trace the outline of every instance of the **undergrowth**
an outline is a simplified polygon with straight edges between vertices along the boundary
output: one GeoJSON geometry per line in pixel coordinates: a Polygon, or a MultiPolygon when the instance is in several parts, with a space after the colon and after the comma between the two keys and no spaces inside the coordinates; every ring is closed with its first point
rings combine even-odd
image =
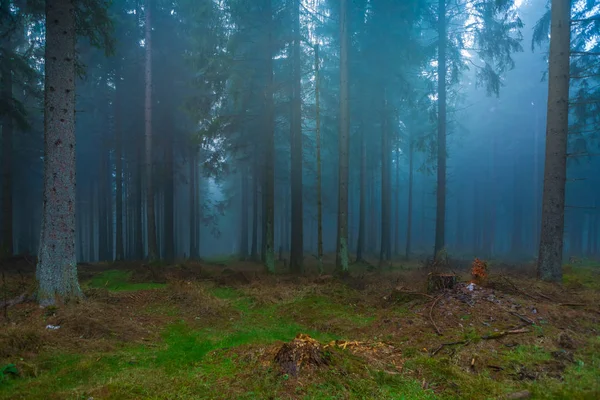
{"type": "MultiPolygon", "coordinates": [[[[69,309],[58,308],[55,316],[48,316],[33,308],[23,317],[30,325],[16,326],[0,331],[0,399],[125,399],[258,399],[476,399],[497,398],[517,391],[528,390],[535,399],[594,399],[600,397],[600,325],[589,322],[580,326],[597,334],[579,335],[581,344],[571,352],[572,361],[560,363],[556,361],[553,329],[500,340],[480,340],[482,331],[471,317],[459,318],[460,325],[438,337],[429,324],[427,303],[387,305],[373,294],[366,295],[339,282],[323,284],[222,286],[211,282],[171,281],[167,285],[132,281],[130,271],[109,270],[93,276],[83,287],[107,290],[108,294],[69,309]],[[324,344],[337,340],[386,341],[401,349],[404,360],[398,371],[379,369],[366,358],[344,348],[331,347],[332,365],[294,378],[282,374],[271,362],[281,343],[290,341],[299,333],[307,334],[324,344]],[[431,351],[439,342],[463,341],[432,356],[431,351]],[[62,325],[58,331],[47,331],[44,326],[49,321],[62,325]],[[149,291],[158,297],[145,297],[149,291]]],[[[565,284],[589,289],[600,285],[600,279],[592,267],[566,270],[565,284]]]]}

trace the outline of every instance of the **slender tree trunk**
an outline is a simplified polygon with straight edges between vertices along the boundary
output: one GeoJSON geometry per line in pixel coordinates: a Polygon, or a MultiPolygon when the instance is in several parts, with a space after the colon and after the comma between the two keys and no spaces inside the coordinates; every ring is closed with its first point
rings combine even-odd
{"type": "Polygon", "coordinates": [[[116,212],[116,245],[115,257],[118,262],[124,258],[123,231],[123,179],[122,156],[122,144],[121,105],[122,87],[120,71],[120,64],[117,60],[115,67],[115,92],[114,107],[115,129],[115,162],[116,184],[116,198],[115,202],[116,212]]]}
{"type": "Polygon", "coordinates": [[[46,25],[45,71],[44,158],[44,182],[42,223],[36,275],[38,284],[37,297],[41,305],[55,304],[57,295],[66,300],[82,296],[77,277],[75,237],[75,209],[76,205],[75,172],[75,10],[73,0],[46,0],[46,21],[54,22],[46,25]]]}
{"type": "Polygon", "coordinates": [[[395,193],[395,214],[394,223],[395,227],[394,242],[394,253],[397,257],[400,253],[400,197],[400,155],[396,148],[395,154],[396,154],[396,168],[395,180],[396,188],[395,193]]]}
{"type": "MultiPolygon", "coordinates": [[[[163,220],[163,228],[164,258],[169,261],[173,260],[175,256],[174,221],[175,214],[174,205],[174,183],[175,177],[174,175],[173,132],[165,137],[165,170],[166,180],[164,186],[164,207],[162,208],[164,213],[163,220]]],[[[174,124],[172,120],[173,110],[167,110],[168,115],[167,118],[169,129],[173,129],[174,124]]]]}
{"type": "Polygon", "coordinates": [[[148,257],[151,261],[157,259],[158,255],[155,209],[154,202],[153,174],[152,135],[152,45],[151,41],[152,37],[151,12],[151,0],[146,0],[145,7],[145,147],[146,196],[146,208],[148,251],[148,257]]]}
{"type": "Polygon", "coordinates": [[[267,20],[267,36],[265,54],[265,72],[266,76],[265,95],[265,108],[264,112],[265,122],[265,184],[263,188],[265,192],[265,213],[263,216],[265,222],[264,245],[264,263],[266,270],[270,273],[275,272],[274,235],[274,188],[275,184],[274,175],[275,149],[274,137],[275,137],[273,94],[273,61],[272,57],[273,47],[273,17],[271,0],[267,0],[267,8],[265,12],[267,20]]]}
{"type": "MultiPolygon", "coordinates": [[[[14,250],[13,229],[13,205],[12,170],[13,136],[14,125],[12,115],[14,111],[13,91],[12,66],[10,56],[2,60],[1,64],[2,69],[1,73],[2,77],[0,98],[9,106],[2,122],[2,214],[3,228],[1,236],[3,241],[0,244],[0,260],[4,256],[11,256],[14,250]]],[[[4,40],[2,44],[6,53],[11,54],[13,51],[13,38],[9,28],[5,34],[4,40]]],[[[3,0],[0,12],[6,15],[10,14],[10,1],[3,0]]]]}
{"type": "MultiPolygon", "coordinates": [[[[413,188],[414,166],[413,167],[414,159],[414,143],[412,138],[409,145],[409,167],[408,190],[408,195],[407,218],[407,225],[406,242],[405,255],[406,259],[410,259],[412,240],[412,231],[413,197],[413,188]]],[[[422,208],[425,205],[421,205],[422,208]]]]}
{"type": "Polygon", "coordinates": [[[390,252],[391,246],[391,192],[390,188],[391,184],[390,173],[390,151],[389,128],[387,107],[386,92],[384,88],[383,93],[382,118],[381,159],[381,207],[380,211],[381,221],[380,265],[390,262],[391,256],[390,252]]]}
{"type": "Polygon", "coordinates": [[[359,223],[356,259],[357,262],[364,261],[364,257],[366,220],[366,200],[367,184],[366,180],[367,166],[366,164],[367,158],[366,139],[363,127],[361,123],[361,150],[360,173],[359,223]]]}
{"type": "Polygon", "coordinates": [[[520,172],[516,160],[515,164],[513,180],[513,218],[511,250],[512,255],[519,258],[523,256],[523,246],[522,223],[523,216],[522,209],[522,191],[520,186],[519,175],[520,172]]]}
{"type": "Polygon", "coordinates": [[[143,159],[142,142],[140,142],[137,149],[136,182],[137,185],[136,190],[136,196],[134,204],[135,210],[135,241],[136,257],[139,261],[144,258],[144,245],[143,238],[144,234],[143,223],[145,217],[143,195],[143,159]]]}
{"type": "Polygon", "coordinates": [[[562,266],[565,200],[566,166],[566,157],[568,132],[570,55],[570,10],[571,2],[567,0],[552,0],[551,31],[549,62],[549,75],[546,142],[546,151],[544,175],[544,190],[543,194],[541,234],[537,269],[539,278],[548,281],[562,281],[562,266]]]}
{"type": "Polygon", "coordinates": [[[349,128],[350,124],[349,109],[348,55],[349,50],[348,29],[348,0],[341,0],[340,17],[340,103],[339,126],[339,170],[338,193],[338,222],[336,267],[341,273],[346,274],[349,268],[348,233],[348,203],[349,161],[349,128]]]}
{"type": "Polygon", "coordinates": [[[321,170],[322,166],[321,161],[321,143],[320,120],[320,79],[319,70],[320,66],[319,51],[319,45],[315,44],[315,96],[316,118],[316,150],[317,172],[317,247],[318,245],[317,251],[319,272],[322,273],[323,269],[323,265],[322,261],[323,257],[323,230],[322,221],[323,217],[322,208],[322,175],[321,170]]]}
{"type": "Polygon", "coordinates": [[[446,0],[439,0],[438,5],[438,34],[439,42],[438,65],[438,133],[437,138],[438,142],[437,155],[437,182],[436,199],[437,199],[434,255],[437,259],[438,254],[445,246],[446,191],[446,72],[447,68],[446,63],[446,0]]]}
{"type": "Polygon", "coordinates": [[[198,257],[196,233],[197,218],[196,179],[196,149],[194,146],[190,146],[189,165],[189,255],[190,259],[195,259],[198,257]]]}
{"type": "Polygon", "coordinates": [[[301,103],[302,105],[301,92],[301,76],[300,43],[301,39],[300,24],[300,10],[301,4],[300,0],[294,0],[293,12],[294,38],[292,59],[293,63],[292,90],[293,95],[292,102],[291,147],[291,221],[292,225],[291,232],[291,240],[290,269],[292,273],[303,274],[303,244],[304,240],[303,219],[303,149],[301,103]]]}
{"type": "Polygon", "coordinates": [[[253,213],[252,218],[253,218],[251,250],[251,259],[256,262],[258,261],[258,207],[259,199],[258,180],[259,174],[258,157],[256,157],[254,162],[253,183],[253,213]]]}
{"type": "Polygon", "coordinates": [[[240,173],[241,183],[241,225],[240,246],[239,255],[241,260],[247,260],[248,256],[248,215],[249,199],[248,176],[247,167],[244,167],[242,172],[240,173]]]}
{"type": "Polygon", "coordinates": [[[89,252],[88,261],[92,262],[96,261],[96,253],[95,248],[96,234],[95,221],[96,217],[95,204],[96,195],[95,186],[93,183],[90,183],[89,196],[89,227],[88,225],[89,233],[89,252]]]}

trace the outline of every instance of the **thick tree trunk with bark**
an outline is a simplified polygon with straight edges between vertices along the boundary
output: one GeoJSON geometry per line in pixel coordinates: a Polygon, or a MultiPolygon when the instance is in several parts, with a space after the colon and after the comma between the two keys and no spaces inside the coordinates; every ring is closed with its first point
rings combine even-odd
{"type": "Polygon", "coordinates": [[[434,257],[445,247],[446,189],[446,94],[446,74],[447,70],[446,55],[446,0],[439,0],[438,5],[438,36],[439,40],[438,57],[438,108],[437,157],[437,178],[436,201],[437,199],[434,257]]]}
{"type": "Polygon", "coordinates": [[[38,284],[37,299],[42,306],[54,304],[58,295],[64,300],[82,297],[77,277],[75,234],[75,211],[76,201],[75,178],[75,9],[73,0],[46,0],[46,23],[44,129],[44,183],[42,223],[36,275],[38,284]]]}
{"type": "Polygon", "coordinates": [[[151,13],[151,0],[146,0],[145,7],[145,108],[145,162],[146,184],[146,211],[148,247],[148,257],[151,261],[157,259],[158,254],[154,198],[153,165],[152,142],[152,44],[151,40],[152,36],[151,13]]]}
{"type": "Polygon", "coordinates": [[[539,254],[537,268],[539,278],[548,281],[562,281],[562,267],[565,201],[566,161],[568,130],[570,57],[570,10],[571,2],[567,0],[552,0],[551,34],[549,60],[546,147],[541,232],[539,254]]]}
{"type": "Polygon", "coordinates": [[[338,198],[338,223],[336,261],[336,267],[338,271],[344,274],[348,273],[349,263],[348,236],[348,204],[349,162],[349,128],[350,124],[349,107],[348,57],[349,46],[348,29],[348,0],[341,0],[340,17],[340,103],[339,126],[339,163],[338,198]]]}

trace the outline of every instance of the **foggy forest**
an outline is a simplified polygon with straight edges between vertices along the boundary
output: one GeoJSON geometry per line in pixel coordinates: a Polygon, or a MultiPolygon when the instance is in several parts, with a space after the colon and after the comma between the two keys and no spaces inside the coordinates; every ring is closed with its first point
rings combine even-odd
{"type": "Polygon", "coordinates": [[[600,2],[585,0],[0,0],[0,399],[166,399],[170,398],[279,399],[587,399],[600,398],[600,190],[600,80],[600,2]]]}

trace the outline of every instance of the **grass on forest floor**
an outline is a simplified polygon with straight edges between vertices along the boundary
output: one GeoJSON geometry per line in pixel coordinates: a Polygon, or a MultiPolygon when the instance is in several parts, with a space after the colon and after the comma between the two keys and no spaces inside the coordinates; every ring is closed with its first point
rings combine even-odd
{"type": "Polygon", "coordinates": [[[107,270],[95,273],[83,286],[90,299],[79,305],[42,310],[28,303],[10,308],[11,323],[0,331],[0,367],[14,363],[21,374],[0,376],[0,399],[159,399],[176,398],[239,399],[275,398],[314,399],[427,399],[442,398],[469,399],[493,398],[528,389],[534,398],[594,399],[600,397],[600,324],[598,309],[600,278],[596,267],[566,268],[564,289],[528,282],[521,285],[554,296],[561,294],[591,304],[591,308],[559,306],[551,302],[536,302],[514,293],[506,294],[528,310],[534,305],[542,317],[527,334],[512,335],[496,340],[484,340],[480,337],[507,323],[505,315],[483,303],[472,307],[442,300],[432,312],[444,334],[437,337],[428,318],[432,302],[426,297],[406,302],[391,302],[386,298],[396,281],[413,283],[424,277],[415,271],[375,273],[365,277],[363,286],[351,281],[309,277],[263,276],[247,284],[228,284],[215,278],[170,280],[165,284],[138,281],[129,270],[107,270]],[[282,342],[290,342],[298,333],[305,333],[323,343],[341,339],[373,343],[388,343],[402,351],[403,365],[380,366],[370,353],[362,354],[338,347],[331,349],[332,365],[304,371],[296,378],[281,374],[272,360],[282,342]],[[556,338],[565,331],[573,342],[573,349],[561,349],[556,338]],[[432,356],[439,344],[468,340],[465,344],[448,345],[432,356]],[[44,329],[49,323],[61,326],[58,330],[44,329]]]}

